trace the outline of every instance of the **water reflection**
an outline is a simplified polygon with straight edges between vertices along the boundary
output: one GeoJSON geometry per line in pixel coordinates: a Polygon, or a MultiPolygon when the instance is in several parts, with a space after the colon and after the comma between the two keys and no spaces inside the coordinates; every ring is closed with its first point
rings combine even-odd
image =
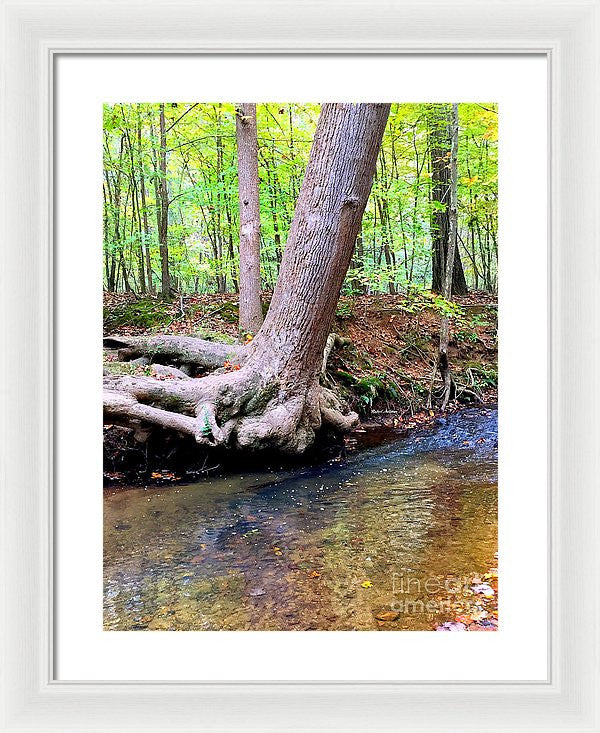
{"type": "Polygon", "coordinates": [[[104,625],[111,630],[154,629],[168,630],[309,629],[369,630],[383,627],[376,615],[401,608],[397,618],[383,625],[385,629],[428,629],[450,617],[444,603],[461,583],[445,581],[485,572],[493,564],[497,545],[497,412],[490,408],[459,412],[429,431],[356,454],[346,461],[290,473],[258,473],[215,478],[185,486],[105,492],[104,508],[104,625]]]}

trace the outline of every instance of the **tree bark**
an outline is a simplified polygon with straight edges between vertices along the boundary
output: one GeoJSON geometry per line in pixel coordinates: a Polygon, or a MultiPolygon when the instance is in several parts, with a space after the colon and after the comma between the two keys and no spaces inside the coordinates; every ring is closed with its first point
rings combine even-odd
{"type": "MultiPolygon", "coordinates": [[[[432,251],[432,291],[439,293],[443,291],[449,243],[450,225],[450,175],[451,141],[448,104],[432,104],[430,110],[430,148],[432,179],[432,198],[434,205],[431,217],[432,251]]],[[[466,295],[468,290],[459,251],[455,252],[451,284],[453,293],[457,295],[466,295]]]]}
{"type": "MultiPolygon", "coordinates": [[[[457,205],[457,180],[458,176],[457,167],[458,143],[458,105],[453,103],[452,107],[450,163],[449,168],[450,173],[449,190],[450,194],[449,207],[449,226],[447,255],[442,294],[445,300],[450,300],[452,293],[452,285],[455,257],[457,250],[457,226],[458,222],[457,205]]],[[[452,388],[452,379],[448,356],[450,318],[443,314],[441,321],[438,361],[443,384],[442,410],[446,409],[451,396],[452,388]]]]}
{"type": "Polygon", "coordinates": [[[348,268],[372,183],[376,160],[389,112],[389,104],[336,104],[323,104],[272,302],[266,318],[255,339],[242,349],[241,368],[199,379],[158,381],[150,377],[105,377],[105,389],[109,390],[111,419],[120,414],[123,419],[139,419],[164,425],[170,410],[195,419],[194,428],[187,421],[180,431],[192,430],[198,443],[257,450],[272,449],[299,455],[312,444],[319,429],[326,424],[339,431],[347,431],[359,420],[354,413],[344,414],[343,407],[334,393],[319,384],[324,352],[341,287],[348,268]],[[161,411],[130,417],[133,405],[126,399],[120,412],[116,392],[161,411]]]}
{"type": "Polygon", "coordinates": [[[238,156],[238,177],[240,232],[239,255],[239,327],[241,332],[257,333],[263,322],[261,297],[260,262],[260,224],[256,103],[241,103],[236,106],[236,136],[238,156]]]}
{"type": "Polygon", "coordinates": [[[158,182],[157,190],[159,198],[158,209],[160,211],[159,222],[159,249],[161,261],[161,294],[164,299],[170,299],[171,295],[171,287],[169,267],[168,236],[168,218],[169,202],[168,198],[166,142],[165,121],[164,104],[160,104],[159,120],[160,128],[159,169],[160,176],[158,182]]]}
{"type": "Polygon", "coordinates": [[[152,295],[154,291],[152,276],[152,268],[150,246],[150,234],[147,211],[145,182],[143,153],[142,146],[142,126],[141,119],[139,115],[139,104],[138,106],[137,133],[138,159],[140,182],[141,205],[143,226],[143,243],[145,254],[146,275],[148,292],[152,295]]]}

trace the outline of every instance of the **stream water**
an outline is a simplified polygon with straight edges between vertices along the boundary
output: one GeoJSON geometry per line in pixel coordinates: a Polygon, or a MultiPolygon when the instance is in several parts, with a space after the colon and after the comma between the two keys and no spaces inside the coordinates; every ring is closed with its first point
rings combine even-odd
{"type": "Polygon", "coordinates": [[[320,466],[283,472],[237,474],[164,488],[107,489],[104,498],[104,627],[108,630],[313,630],[430,629],[454,616],[448,605],[464,594],[473,576],[487,572],[497,561],[497,409],[479,408],[458,412],[411,436],[358,451],[347,458],[320,466]]]}

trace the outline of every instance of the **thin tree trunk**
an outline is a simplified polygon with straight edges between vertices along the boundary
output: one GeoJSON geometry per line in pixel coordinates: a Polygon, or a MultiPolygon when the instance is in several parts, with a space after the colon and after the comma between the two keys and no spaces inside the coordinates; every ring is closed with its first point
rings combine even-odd
{"type": "Polygon", "coordinates": [[[242,332],[256,333],[262,324],[263,318],[261,299],[260,260],[260,224],[256,103],[239,103],[236,108],[236,136],[238,156],[238,179],[240,230],[239,257],[239,327],[242,332]]]}
{"type": "Polygon", "coordinates": [[[159,249],[161,261],[161,294],[163,299],[170,299],[171,295],[171,287],[169,267],[168,234],[168,218],[169,206],[167,176],[167,159],[164,104],[160,103],[159,113],[160,135],[159,166],[160,177],[158,182],[159,208],[160,212],[159,229],[159,249]]]}
{"type": "Polygon", "coordinates": [[[138,108],[137,135],[138,159],[140,182],[141,208],[143,227],[143,245],[145,253],[146,276],[148,293],[154,294],[154,288],[152,276],[152,266],[151,259],[149,227],[147,212],[145,182],[143,158],[142,145],[142,126],[138,108]]]}
{"type": "Polygon", "coordinates": [[[224,189],[223,172],[223,147],[221,127],[221,113],[220,106],[215,106],[216,122],[216,178],[217,182],[216,203],[214,219],[215,223],[214,230],[215,236],[217,268],[216,276],[217,284],[217,289],[219,293],[225,293],[227,289],[227,275],[226,270],[223,266],[223,240],[221,220],[222,198],[222,190],[224,189]]]}
{"type": "MultiPolygon", "coordinates": [[[[364,266],[364,254],[363,235],[361,229],[357,236],[351,262],[351,269],[357,271],[364,266]]],[[[351,290],[353,294],[364,294],[364,285],[360,277],[356,273],[350,281],[351,290]]]]}
{"type": "Polygon", "coordinates": [[[225,208],[228,227],[228,251],[230,266],[230,273],[234,292],[239,292],[239,282],[236,271],[235,262],[235,257],[233,233],[233,219],[228,197],[225,202],[225,208]]]}
{"type": "MultiPolygon", "coordinates": [[[[448,127],[448,112],[447,105],[433,104],[430,109],[430,149],[433,187],[432,198],[435,205],[432,212],[431,221],[432,249],[432,290],[439,293],[443,292],[443,286],[446,269],[447,254],[449,245],[450,169],[451,152],[449,148],[450,138],[448,127]]],[[[457,295],[465,295],[468,291],[459,251],[455,253],[452,275],[452,292],[457,295]]]]}
{"type": "MultiPolygon", "coordinates": [[[[458,176],[457,167],[458,145],[458,105],[453,103],[452,108],[451,135],[450,176],[449,187],[450,191],[449,212],[449,230],[447,254],[442,293],[445,300],[450,300],[452,293],[452,285],[455,257],[457,250],[457,227],[458,223],[457,202],[457,182],[458,176]]],[[[452,387],[452,377],[448,357],[450,318],[444,314],[441,320],[439,350],[438,361],[443,384],[442,410],[445,410],[451,397],[452,387]]]]}

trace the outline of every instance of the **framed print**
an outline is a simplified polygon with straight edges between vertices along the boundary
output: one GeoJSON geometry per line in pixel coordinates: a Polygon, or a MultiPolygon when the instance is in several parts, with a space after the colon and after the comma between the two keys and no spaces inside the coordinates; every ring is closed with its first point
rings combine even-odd
{"type": "Polygon", "coordinates": [[[386,730],[505,729],[597,730],[597,474],[597,265],[599,8],[594,0],[571,3],[326,3],[308,8],[288,3],[131,4],[19,2],[3,5],[3,337],[3,499],[2,730],[386,730]]]}

